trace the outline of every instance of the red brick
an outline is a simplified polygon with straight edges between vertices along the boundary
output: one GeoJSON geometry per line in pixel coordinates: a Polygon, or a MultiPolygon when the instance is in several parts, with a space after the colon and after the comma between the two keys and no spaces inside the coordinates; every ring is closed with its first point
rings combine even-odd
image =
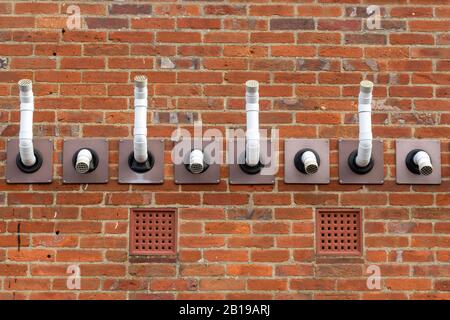
{"type": "Polygon", "coordinates": [[[388,289],[393,291],[400,290],[410,291],[411,290],[417,291],[430,290],[432,286],[431,281],[428,279],[411,279],[406,278],[402,279],[386,279],[385,284],[388,289]]]}
{"type": "Polygon", "coordinates": [[[201,36],[201,34],[197,32],[158,32],[157,34],[157,38],[156,38],[158,42],[180,43],[185,43],[200,42],[201,36]]]}
{"type": "Polygon", "coordinates": [[[293,16],[295,12],[295,10],[293,6],[287,5],[251,5],[249,11],[250,9],[250,15],[255,16],[293,16]]]}
{"type": "Polygon", "coordinates": [[[180,18],[178,19],[177,20],[177,28],[184,29],[220,29],[221,25],[221,23],[220,19],[206,18],[180,18]]]}
{"type": "Polygon", "coordinates": [[[152,12],[152,6],[147,4],[113,4],[109,6],[109,13],[112,15],[122,15],[127,14],[134,15],[138,15],[143,14],[141,15],[151,14],[152,12]]]}
{"type": "Polygon", "coordinates": [[[19,205],[28,204],[35,204],[33,205],[39,204],[44,205],[53,203],[53,194],[45,193],[12,193],[12,192],[8,194],[8,204],[10,205],[14,205],[21,204],[19,205]]]}
{"type": "Polygon", "coordinates": [[[58,4],[54,3],[37,3],[27,2],[24,2],[20,3],[16,3],[14,12],[17,14],[47,14],[58,13],[58,4]]]}
{"type": "Polygon", "coordinates": [[[249,225],[245,223],[222,222],[210,222],[205,224],[205,233],[216,234],[245,234],[249,233],[250,229],[249,225]]]}
{"type": "Polygon", "coordinates": [[[207,250],[209,251],[204,251],[204,257],[207,261],[212,262],[239,262],[248,261],[248,256],[249,258],[248,252],[244,250],[207,250]]]}
{"type": "Polygon", "coordinates": [[[252,261],[257,262],[283,262],[288,260],[289,258],[289,251],[287,250],[258,250],[252,252],[251,257],[252,261]]]}
{"type": "Polygon", "coordinates": [[[294,37],[292,33],[284,32],[273,33],[271,32],[257,32],[251,34],[250,39],[252,43],[293,43],[294,41],[294,37]]]}
{"type": "Polygon", "coordinates": [[[263,279],[259,280],[248,280],[248,289],[251,290],[274,291],[279,291],[286,290],[287,288],[287,280],[264,279],[263,279]]]}
{"type": "Polygon", "coordinates": [[[245,282],[244,280],[234,279],[222,279],[206,280],[206,279],[200,281],[200,287],[199,285],[200,290],[211,291],[218,291],[222,290],[229,291],[244,290],[246,286],[245,282]]]}
{"type": "Polygon", "coordinates": [[[272,274],[272,266],[266,265],[247,265],[237,264],[233,265],[228,264],[227,267],[227,274],[233,276],[271,276],[272,274]]]}
{"type": "Polygon", "coordinates": [[[290,281],[290,285],[289,286],[291,290],[334,290],[335,286],[335,281],[333,280],[321,279],[315,279],[312,278],[308,279],[295,279],[290,281]]]}
{"type": "Polygon", "coordinates": [[[87,25],[89,29],[124,29],[129,27],[129,23],[128,19],[120,18],[106,17],[108,18],[100,17],[86,17],[85,20],[87,25]]]}

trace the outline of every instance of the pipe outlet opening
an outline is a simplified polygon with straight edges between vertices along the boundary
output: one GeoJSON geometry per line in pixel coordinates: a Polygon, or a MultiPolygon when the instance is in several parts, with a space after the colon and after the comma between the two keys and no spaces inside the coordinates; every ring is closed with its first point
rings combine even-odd
{"type": "Polygon", "coordinates": [[[406,160],[406,164],[409,170],[414,173],[426,176],[433,173],[433,167],[430,156],[427,152],[423,150],[415,149],[408,153],[406,160]]]}
{"type": "Polygon", "coordinates": [[[147,86],[147,77],[144,75],[138,75],[134,77],[135,86],[138,88],[146,88],[147,86]]]}
{"type": "Polygon", "coordinates": [[[207,169],[208,166],[206,162],[205,156],[202,150],[198,149],[193,149],[189,155],[189,162],[187,165],[187,170],[194,174],[199,174],[203,172],[207,169]]]}
{"type": "Polygon", "coordinates": [[[80,174],[85,174],[91,172],[95,170],[98,164],[98,158],[97,154],[93,150],[85,148],[81,149],[75,153],[73,160],[73,164],[76,172],[80,174]]]}
{"type": "Polygon", "coordinates": [[[32,89],[32,81],[28,79],[23,79],[18,82],[19,89],[20,105],[20,119],[19,142],[19,149],[21,161],[23,165],[30,168],[36,165],[37,161],[34,148],[33,141],[33,123],[34,101],[34,97],[32,89]]]}
{"type": "Polygon", "coordinates": [[[22,93],[26,93],[31,91],[32,89],[32,81],[28,79],[21,79],[18,83],[20,92],[22,93]]]}
{"type": "Polygon", "coordinates": [[[317,173],[319,169],[320,163],[320,158],[318,154],[312,149],[307,148],[301,150],[295,155],[294,160],[294,164],[297,169],[298,170],[303,173],[309,175],[317,173]]]}

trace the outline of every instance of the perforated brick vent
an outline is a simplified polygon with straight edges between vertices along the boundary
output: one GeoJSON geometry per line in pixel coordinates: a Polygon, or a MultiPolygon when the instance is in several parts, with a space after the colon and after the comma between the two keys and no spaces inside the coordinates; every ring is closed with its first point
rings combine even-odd
{"type": "Polygon", "coordinates": [[[362,251],[361,213],[361,209],[318,209],[316,215],[316,249],[318,254],[335,255],[360,255],[362,251]]]}
{"type": "Polygon", "coordinates": [[[130,255],[172,255],[176,254],[176,238],[177,240],[176,211],[173,209],[132,209],[130,221],[130,255]]]}

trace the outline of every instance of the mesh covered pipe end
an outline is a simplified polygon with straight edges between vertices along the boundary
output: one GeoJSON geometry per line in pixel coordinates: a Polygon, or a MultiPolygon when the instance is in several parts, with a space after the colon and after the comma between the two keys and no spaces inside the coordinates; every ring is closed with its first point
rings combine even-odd
{"type": "Polygon", "coordinates": [[[32,89],[32,81],[28,79],[21,79],[18,83],[19,89],[21,93],[26,93],[31,91],[32,89]]]}
{"type": "Polygon", "coordinates": [[[372,82],[368,80],[364,80],[360,82],[360,92],[367,94],[371,94],[373,90],[374,85],[373,82],[372,82]]]}
{"type": "Polygon", "coordinates": [[[144,75],[138,75],[134,77],[134,81],[135,87],[139,88],[143,88],[147,87],[148,78],[144,75]]]}
{"type": "Polygon", "coordinates": [[[257,94],[259,89],[259,82],[255,80],[249,80],[245,82],[246,89],[246,93],[249,94],[257,94]]]}

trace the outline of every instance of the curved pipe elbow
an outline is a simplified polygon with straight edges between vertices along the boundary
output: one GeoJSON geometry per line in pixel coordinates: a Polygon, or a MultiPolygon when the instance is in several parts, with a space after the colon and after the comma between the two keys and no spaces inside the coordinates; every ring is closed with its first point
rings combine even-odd
{"type": "Polygon", "coordinates": [[[420,151],[415,154],[415,155],[413,159],[414,163],[418,166],[420,174],[423,175],[428,175],[432,174],[433,170],[433,166],[432,165],[430,156],[424,151],[420,151]]]}
{"type": "Polygon", "coordinates": [[[93,166],[92,162],[93,158],[91,151],[87,149],[81,149],[78,153],[76,157],[75,167],[75,171],[80,174],[84,174],[89,172],[93,166]]]}
{"type": "Polygon", "coordinates": [[[189,160],[188,169],[191,173],[196,174],[202,173],[205,169],[205,161],[203,151],[198,149],[193,149],[195,150],[192,150],[189,156],[189,160]]]}
{"type": "Polygon", "coordinates": [[[319,166],[318,161],[316,156],[313,152],[309,151],[307,151],[302,154],[301,160],[303,163],[305,171],[308,174],[313,174],[317,172],[319,168],[319,166]]]}

